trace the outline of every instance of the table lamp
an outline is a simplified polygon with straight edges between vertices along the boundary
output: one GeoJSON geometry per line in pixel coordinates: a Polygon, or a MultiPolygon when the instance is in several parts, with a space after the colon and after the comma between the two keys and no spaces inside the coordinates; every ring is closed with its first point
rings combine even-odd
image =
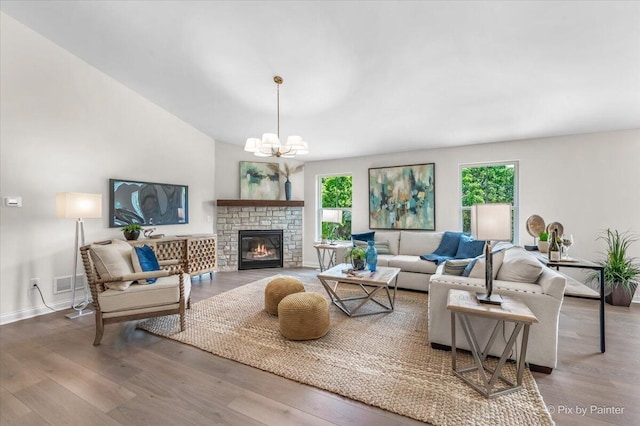
{"type": "Polygon", "coordinates": [[[472,206],[471,211],[471,232],[474,238],[478,240],[486,240],[485,249],[485,278],[486,294],[477,294],[477,298],[480,303],[497,304],[501,304],[502,299],[500,295],[492,295],[493,285],[493,274],[492,241],[511,241],[511,205],[506,203],[500,203],[498,204],[477,204],[472,206]]]}
{"type": "Polygon", "coordinates": [[[58,192],[56,198],[57,218],[76,219],[74,257],[74,262],[71,281],[72,285],[72,307],[76,312],[65,315],[68,319],[74,319],[94,312],[91,310],[87,310],[89,303],[89,292],[85,279],[84,283],[84,299],[81,304],[76,305],[76,281],[79,246],[79,241],[81,246],[85,246],[84,227],[83,219],[90,218],[102,218],[102,195],[98,194],[63,192],[58,192]]]}
{"type": "Polygon", "coordinates": [[[330,245],[335,245],[336,243],[334,237],[336,227],[342,224],[342,210],[332,209],[322,209],[322,222],[333,223],[332,229],[330,235],[329,234],[330,245]]]}

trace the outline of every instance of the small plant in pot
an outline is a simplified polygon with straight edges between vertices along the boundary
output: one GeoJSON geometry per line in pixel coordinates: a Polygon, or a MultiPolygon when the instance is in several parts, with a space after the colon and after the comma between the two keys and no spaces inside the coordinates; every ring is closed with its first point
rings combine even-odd
{"type": "Polygon", "coordinates": [[[540,232],[539,237],[538,235],[539,240],[537,244],[538,248],[538,250],[542,253],[548,253],[549,243],[548,241],[549,235],[548,233],[543,231],[544,232],[540,232]]]}
{"type": "Polygon", "coordinates": [[[139,236],[142,229],[141,225],[137,224],[128,224],[121,229],[126,240],[137,240],[139,236]]]}
{"type": "Polygon", "coordinates": [[[344,256],[345,260],[349,261],[352,263],[354,270],[364,270],[365,266],[365,251],[362,247],[354,246],[349,248],[345,252],[344,256]]]}
{"type": "MultiPolygon", "coordinates": [[[[629,307],[636,291],[640,277],[640,263],[634,258],[628,256],[627,252],[630,245],[638,240],[637,236],[628,232],[620,232],[616,230],[607,229],[605,234],[597,239],[607,242],[607,249],[604,259],[597,263],[604,267],[605,287],[608,290],[604,297],[607,303],[617,306],[625,306],[629,307]]],[[[599,276],[599,272],[595,272],[589,276],[589,281],[597,281],[599,276]]]]}

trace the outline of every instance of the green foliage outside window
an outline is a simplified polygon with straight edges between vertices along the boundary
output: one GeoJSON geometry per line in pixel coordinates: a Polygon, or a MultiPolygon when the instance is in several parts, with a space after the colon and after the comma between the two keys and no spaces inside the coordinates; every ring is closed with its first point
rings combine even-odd
{"type": "Polygon", "coordinates": [[[462,168],[461,176],[462,186],[462,206],[463,232],[470,232],[471,228],[471,212],[469,208],[474,204],[493,203],[510,203],[512,206],[514,202],[515,180],[515,167],[512,165],[497,165],[492,166],[466,167],[462,168]]]}
{"type": "Polygon", "coordinates": [[[322,208],[343,208],[342,222],[340,225],[322,222],[322,237],[338,240],[351,240],[351,227],[352,217],[351,213],[352,201],[352,176],[331,176],[321,178],[322,202],[322,208]],[[335,227],[332,237],[331,234],[335,227]]]}

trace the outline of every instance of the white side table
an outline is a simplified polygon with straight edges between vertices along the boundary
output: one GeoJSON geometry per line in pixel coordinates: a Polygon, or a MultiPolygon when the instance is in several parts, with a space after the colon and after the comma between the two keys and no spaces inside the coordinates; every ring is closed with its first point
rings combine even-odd
{"type": "Polygon", "coordinates": [[[502,295],[502,305],[479,304],[475,293],[463,290],[449,289],[447,308],[451,311],[452,357],[452,369],[455,375],[459,377],[484,396],[488,398],[492,398],[519,390],[521,387],[524,370],[529,330],[530,325],[539,321],[524,303],[517,299],[502,295]],[[485,361],[501,327],[506,322],[513,322],[515,326],[495,369],[485,365],[485,361]],[[459,368],[455,365],[457,360],[456,345],[456,317],[460,320],[462,328],[474,359],[475,365],[459,368]],[[473,320],[468,316],[478,316],[496,320],[496,324],[491,336],[484,349],[481,348],[471,324],[473,320]],[[516,383],[504,377],[501,373],[511,351],[517,344],[516,339],[522,330],[522,341],[517,362],[516,383]],[[463,374],[477,370],[481,383],[472,380],[463,374]],[[493,390],[499,379],[508,387],[498,390],[493,390]]]}
{"type": "Polygon", "coordinates": [[[328,244],[330,243],[315,243],[314,246],[317,252],[318,260],[321,273],[326,270],[331,268],[337,264],[336,260],[341,251],[352,244],[350,243],[339,242],[341,243],[328,244]]]}

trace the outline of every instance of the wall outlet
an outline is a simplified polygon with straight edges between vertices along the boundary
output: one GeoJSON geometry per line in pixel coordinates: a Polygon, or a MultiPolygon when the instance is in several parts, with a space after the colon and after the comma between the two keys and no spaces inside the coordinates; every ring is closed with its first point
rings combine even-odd
{"type": "Polygon", "coordinates": [[[30,290],[34,290],[38,285],[39,287],[40,279],[41,278],[32,278],[30,281],[29,288],[30,290]]]}

